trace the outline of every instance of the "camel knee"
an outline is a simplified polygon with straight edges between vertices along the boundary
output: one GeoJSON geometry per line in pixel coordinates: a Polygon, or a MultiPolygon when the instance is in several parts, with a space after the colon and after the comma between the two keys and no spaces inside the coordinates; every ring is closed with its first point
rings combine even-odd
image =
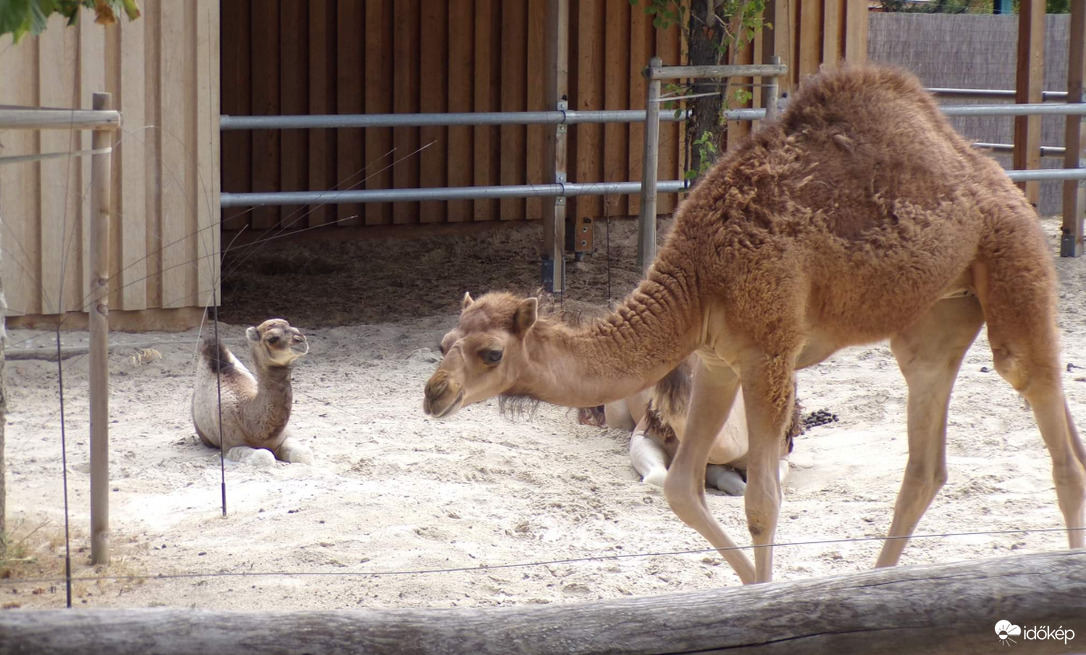
{"type": "Polygon", "coordinates": [[[281,460],[290,463],[309,464],[313,464],[313,455],[311,450],[306,446],[289,437],[280,446],[276,453],[276,457],[281,460]]]}
{"type": "Polygon", "coordinates": [[[916,488],[930,501],[946,484],[948,477],[946,466],[942,464],[915,463],[911,461],[907,466],[905,472],[905,483],[916,488]]]}

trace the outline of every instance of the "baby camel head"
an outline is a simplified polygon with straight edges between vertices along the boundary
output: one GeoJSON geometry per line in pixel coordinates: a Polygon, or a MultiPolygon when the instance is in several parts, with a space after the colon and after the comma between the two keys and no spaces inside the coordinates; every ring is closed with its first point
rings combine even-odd
{"type": "Polygon", "coordinates": [[[462,302],[462,309],[458,325],[443,337],[440,347],[444,356],[437,370],[427,382],[425,389],[424,412],[438,418],[450,417],[461,407],[507,393],[516,382],[527,360],[524,351],[524,340],[537,321],[538,303],[537,298],[521,298],[505,293],[488,293],[476,301],[466,292],[462,302]]]}
{"type": "Polygon", "coordinates": [[[268,319],[256,327],[249,327],[246,332],[254,362],[262,368],[273,367],[288,367],[297,359],[307,353],[309,348],[306,337],[298,329],[293,327],[284,319],[268,319]]]}

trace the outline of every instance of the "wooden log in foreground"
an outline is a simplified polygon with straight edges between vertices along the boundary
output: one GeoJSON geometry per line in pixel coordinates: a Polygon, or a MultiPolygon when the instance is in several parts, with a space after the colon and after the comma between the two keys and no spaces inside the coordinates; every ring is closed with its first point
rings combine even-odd
{"type": "Polygon", "coordinates": [[[477,609],[407,610],[350,610],[297,612],[211,611],[178,609],[44,610],[0,612],[0,654],[239,654],[380,654],[643,653],[870,654],[1063,653],[1086,652],[1086,551],[1066,551],[951,564],[883,569],[836,577],[698,592],[554,606],[477,609]],[[993,628],[1000,619],[1012,622],[1025,632],[1004,646],[993,628]],[[1028,639],[1028,629],[1043,626],[1049,639],[1028,639]],[[1049,634],[1062,628],[1066,642],[1049,634]]]}

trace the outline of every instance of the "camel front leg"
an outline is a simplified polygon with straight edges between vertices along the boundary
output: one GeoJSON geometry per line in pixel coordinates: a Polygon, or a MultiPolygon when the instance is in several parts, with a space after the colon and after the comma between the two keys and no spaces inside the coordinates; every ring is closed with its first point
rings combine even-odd
{"type": "Polygon", "coordinates": [[[722,361],[702,356],[695,369],[685,433],[669,469],[664,486],[664,494],[675,514],[709,541],[732,567],[745,585],[754,581],[754,568],[750,560],[736,545],[711,514],[705,499],[705,474],[708,456],[716,437],[726,420],[738,389],[738,378],[733,370],[722,361]]]}
{"type": "Polygon", "coordinates": [[[791,358],[787,356],[770,356],[760,353],[755,353],[745,359],[742,366],[744,403],[748,427],[748,459],[745,504],[748,525],[755,551],[756,582],[771,582],[773,565],[773,545],[781,500],[780,463],[786,425],[793,412],[795,382],[791,358]]]}
{"type": "Polygon", "coordinates": [[[976,298],[956,298],[941,301],[907,331],[891,339],[891,348],[908,385],[907,422],[909,457],[896,504],[888,539],[884,544],[876,563],[876,567],[896,566],[913,530],[946,480],[945,448],[947,414],[950,395],[964,355],[975,339],[983,322],[983,315],[976,298]]]}

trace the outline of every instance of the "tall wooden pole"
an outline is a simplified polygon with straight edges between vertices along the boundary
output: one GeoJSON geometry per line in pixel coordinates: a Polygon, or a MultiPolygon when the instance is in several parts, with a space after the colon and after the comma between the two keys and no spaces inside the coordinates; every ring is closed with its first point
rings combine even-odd
{"type": "MultiPolygon", "coordinates": [[[[6,391],[4,370],[5,358],[4,350],[5,332],[5,320],[7,308],[6,301],[3,291],[3,282],[2,275],[0,275],[0,555],[4,555],[4,544],[6,544],[6,495],[5,472],[5,440],[6,408],[6,391]]],[[[0,230],[0,243],[2,243],[2,230],[0,230]]]]}
{"type": "MultiPolygon", "coordinates": [[[[109,390],[108,345],[109,221],[111,202],[110,196],[111,132],[106,130],[94,130],[92,138],[92,149],[101,153],[92,155],[91,171],[90,236],[91,305],[89,311],[90,346],[89,353],[90,381],[90,435],[91,557],[92,563],[100,566],[110,562],[108,495],[109,491],[108,442],[109,390]]],[[[107,93],[94,93],[92,107],[96,110],[110,109],[111,96],[107,93]]]]}
{"type": "MultiPolygon", "coordinates": [[[[1044,0],[1021,0],[1018,28],[1016,87],[1016,103],[1042,103],[1044,57],[1044,44],[1046,4],[1044,0]]],[[[1013,167],[1018,170],[1040,169],[1041,117],[1036,115],[1014,117],[1014,138],[1013,167]]],[[[1019,183],[1030,203],[1036,206],[1039,198],[1039,183],[1035,181],[1019,183]]]]}
{"type": "Polygon", "coordinates": [[[652,57],[647,72],[648,77],[644,134],[643,170],[641,182],[638,251],[638,265],[643,274],[647,273],[655,258],[656,252],[656,226],[660,107],[661,81],[652,75],[652,71],[662,66],[662,60],[658,57],[652,57]]]}
{"type": "MultiPolygon", "coordinates": [[[[544,30],[544,100],[549,110],[568,110],[569,0],[547,0],[544,30]]],[[[564,250],[567,199],[563,197],[543,198],[542,284],[544,288],[554,293],[561,293],[564,288],[565,269],[564,250]]],[[[561,123],[546,135],[543,157],[544,183],[567,183],[567,125],[561,123]]]]}
{"type": "MultiPolygon", "coordinates": [[[[1069,43],[1067,103],[1081,103],[1085,101],[1084,84],[1086,77],[1086,0],[1072,0],[1069,34],[1069,43]]],[[[1082,182],[1077,180],[1068,180],[1063,182],[1063,206],[1061,256],[1074,257],[1083,255],[1084,241],[1084,211],[1086,207],[1086,196],[1082,182]]],[[[1086,125],[1081,116],[1068,115],[1066,119],[1064,168],[1083,167],[1083,150],[1086,145],[1086,125]]]]}

